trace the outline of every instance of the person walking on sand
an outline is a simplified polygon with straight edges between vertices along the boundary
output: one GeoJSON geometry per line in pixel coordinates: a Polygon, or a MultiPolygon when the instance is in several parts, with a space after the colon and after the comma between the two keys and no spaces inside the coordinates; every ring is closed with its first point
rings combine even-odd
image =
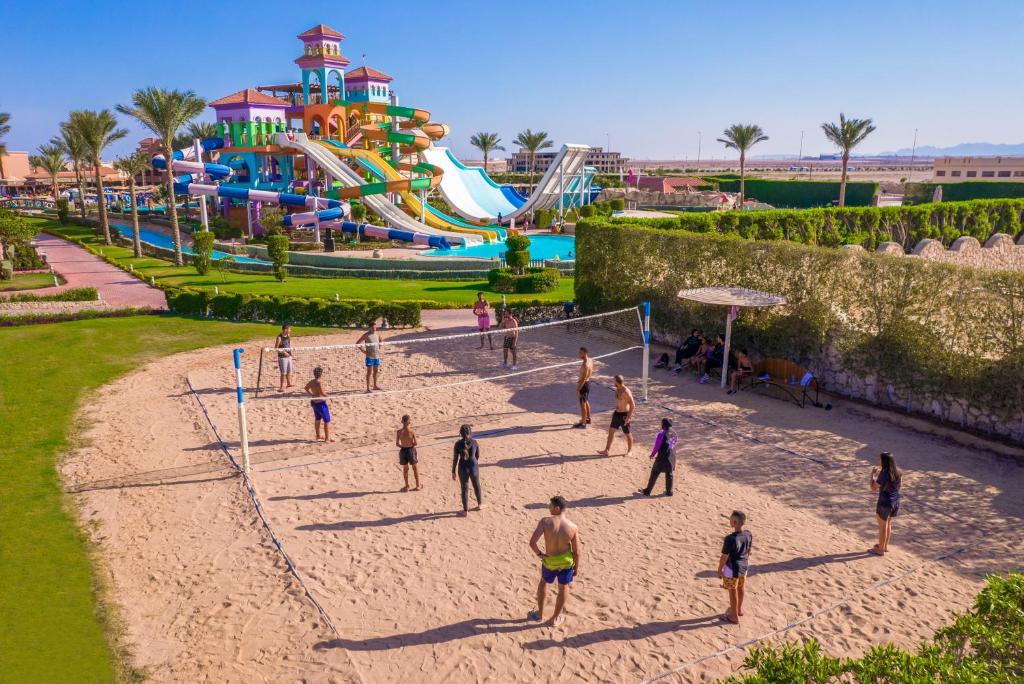
{"type": "Polygon", "coordinates": [[[517,347],[519,332],[519,326],[518,322],[507,307],[502,313],[502,320],[499,327],[504,330],[503,351],[503,361],[499,367],[503,368],[509,367],[513,371],[517,370],[517,347]],[[508,364],[510,352],[512,360],[511,366],[508,364]]]}
{"type": "Polygon", "coordinates": [[[591,409],[589,401],[590,385],[590,378],[592,377],[594,369],[594,360],[590,358],[586,347],[580,347],[579,352],[579,356],[581,363],[576,389],[578,398],[580,405],[581,416],[580,421],[573,427],[582,429],[587,427],[591,422],[591,409]]]}
{"type": "Polygon", "coordinates": [[[894,456],[889,452],[884,452],[879,455],[880,467],[872,467],[870,482],[871,490],[879,492],[876,507],[876,515],[878,526],[878,542],[869,552],[882,556],[887,552],[891,537],[893,520],[898,515],[900,507],[902,479],[902,472],[897,466],[894,456]]]}
{"type": "Polygon", "coordinates": [[[329,426],[331,419],[329,408],[326,400],[320,397],[327,397],[327,392],[322,380],[323,369],[319,366],[313,369],[313,378],[304,386],[304,391],[314,398],[310,403],[313,411],[316,440],[321,441],[321,422],[323,426],[323,439],[324,443],[336,441],[330,437],[329,426]]]}
{"type": "Polygon", "coordinates": [[[489,304],[486,299],[483,292],[478,292],[476,302],[474,303],[473,312],[477,319],[477,323],[480,334],[480,344],[479,349],[484,349],[485,336],[490,348],[493,351],[493,338],[490,332],[491,325],[491,321],[489,313],[489,304]]]}
{"type": "Polygon", "coordinates": [[[537,610],[528,616],[532,619],[542,622],[548,585],[557,580],[559,585],[554,612],[546,624],[550,626],[559,626],[564,620],[563,612],[569,592],[569,586],[580,573],[582,550],[578,527],[564,515],[568,505],[562,496],[553,496],[549,503],[549,515],[540,520],[530,539],[530,547],[541,561],[541,576],[537,590],[537,610]],[[544,551],[539,550],[538,541],[544,537],[544,551]]]}
{"type": "Polygon", "coordinates": [[[653,462],[647,486],[638,492],[645,496],[650,496],[661,473],[665,473],[666,488],[665,495],[671,497],[673,493],[674,472],[676,465],[676,458],[675,449],[677,442],[677,435],[672,429],[672,421],[664,417],[661,422],[661,430],[656,439],[650,455],[653,462]]]}
{"type": "Polygon", "coordinates": [[[378,383],[378,374],[381,362],[381,346],[382,340],[378,331],[376,321],[372,321],[367,331],[357,340],[357,347],[364,353],[366,372],[366,393],[371,392],[371,378],[372,380],[372,390],[380,390],[378,383]]]}
{"type": "Polygon", "coordinates": [[[746,516],[742,511],[733,511],[729,518],[729,523],[734,531],[725,537],[723,544],[717,573],[729,595],[730,607],[723,619],[734,624],[739,624],[739,617],[743,616],[742,607],[744,598],[745,578],[747,573],[749,556],[752,546],[752,534],[743,528],[746,516]]]}
{"type": "Polygon", "coordinates": [[[285,323],[275,341],[275,348],[278,349],[278,363],[280,374],[280,380],[279,391],[284,391],[285,387],[292,388],[293,364],[293,357],[291,347],[291,326],[285,323]]]}
{"type": "Polygon", "coordinates": [[[411,416],[403,415],[401,420],[402,426],[396,433],[396,445],[399,449],[399,464],[403,469],[404,485],[401,491],[405,492],[410,490],[409,481],[409,468],[412,467],[416,484],[414,491],[422,490],[418,468],[418,461],[416,448],[417,444],[417,438],[411,426],[411,416]]]}
{"type": "Polygon", "coordinates": [[[460,481],[462,508],[460,515],[464,516],[468,515],[468,489],[471,481],[477,503],[476,510],[480,510],[484,507],[482,497],[479,475],[479,445],[471,436],[472,432],[470,424],[463,424],[460,429],[460,439],[456,441],[453,451],[452,479],[460,481]]]}
{"type": "Polygon", "coordinates": [[[627,450],[624,456],[631,456],[633,445],[633,437],[631,433],[631,424],[636,406],[632,391],[625,386],[623,376],[618,374],[614,376],[614,386],[616,398],[616,405],[608,431],[606,446],[604,450],[598,452],[599,455],[608,456],[617,430],[621,429],[627,440],[627,450]]]}

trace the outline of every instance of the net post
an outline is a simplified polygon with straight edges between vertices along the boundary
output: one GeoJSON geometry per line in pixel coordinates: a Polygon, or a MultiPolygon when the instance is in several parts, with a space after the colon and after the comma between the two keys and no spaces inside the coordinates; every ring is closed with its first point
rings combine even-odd
{"type": "Polygon", "coordinates": [[[243,470],[246,475],[250,475],[250,464],[246,412],[244,400],[244,391],[242,383],[241,366],[241,355],[245,351],[241,348],[237,348],[233,350],[233,358],[236,380],[236,391],[240,441],[243,459],[243,470]]]}
{"type": "Polygon", "coordinates": [[[254,396],[258,399],[261,388],[261,382],[264,358],[265,349],[261,347],[260,350],[260,355],[258,368],[257,383],[254,396]]]}
{"type": "Polygon", "coordinates": [[[643,349],[642,372],[642,399],[644,402],[648,401],[649,369],[650,351],[650,328],[651,306],[649,301],[644,301],[642,305],[643,311],[643,349]]]}

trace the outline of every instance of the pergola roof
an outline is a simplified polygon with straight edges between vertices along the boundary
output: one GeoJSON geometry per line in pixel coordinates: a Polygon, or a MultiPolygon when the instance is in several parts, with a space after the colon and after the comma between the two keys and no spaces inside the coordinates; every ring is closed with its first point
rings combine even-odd
{"type": "Polygon", "coordinates": [[[719,286],[680,290],[677,296],[681,299],[686,299],[706,304],[727,306],[748,307],[767,307],[785,304],[786,300],[784,297],[746,288],[734,286],[719,286]]]}

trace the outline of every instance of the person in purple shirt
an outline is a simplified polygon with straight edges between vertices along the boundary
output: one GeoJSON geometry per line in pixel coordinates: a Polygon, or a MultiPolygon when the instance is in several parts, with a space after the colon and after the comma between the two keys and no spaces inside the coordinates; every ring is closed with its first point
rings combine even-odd
{"type": "Polygon", "coordinates": [[[672,423],[670,419],[664,417],[661,422],[661,430],[658,434],[649,457],[654,460],[651,470],[647,486],[638,492],[645,496],[650,496],[661,473],[665,474],[666,487],[665,496],[673,496],[674,471],[676,464],[675,448],[677,443],[677,437],[672,428],[672,423]]]}
{"type": "Polygon", "coordinates": [[[891,534],[893,519],[898,515],[900,507],[902,479],[902,473],[896,464],[894,456],[889,452],[884,452],[879,455],[880,467],[872,468],[870,482],[871,490],[879,492],[876,507],[876,514],[878,526],[878,543],[869,551],[880,556],[887,552],[891,534]]]}

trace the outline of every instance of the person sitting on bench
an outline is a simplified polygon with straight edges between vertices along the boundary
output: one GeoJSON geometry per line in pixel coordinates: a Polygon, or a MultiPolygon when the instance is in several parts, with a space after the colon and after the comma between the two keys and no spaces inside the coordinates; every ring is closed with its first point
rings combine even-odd
{"type": "Polygon", "coordinates": [[[731,395],[737,393],[737,384],[739,379],[745,377],[749,377],[753,375],[753,366],[745,348],[740,348],[737,352],[735,360],[734,370],[730,371],[730,388],[727,393],[731,395]]]}
{"type": "Polygon", "coordinates": [[[701,333],[699,329],[693,329],[690,336],[677,347],[675,355],[675,364],[673,369],[676,374],[680,373],[686,361],[698,353],[702,342],[701,333]]]}
{"type": "Polygon", "coordinates": [[[715,339],[715,343],[712,349],[708,354],[703,375],[698,382],[705,384],[710,381],[710,371],[717,369],[721,371],[724,359],[724,338],[721,334],[717,334],[715,339]]]}

